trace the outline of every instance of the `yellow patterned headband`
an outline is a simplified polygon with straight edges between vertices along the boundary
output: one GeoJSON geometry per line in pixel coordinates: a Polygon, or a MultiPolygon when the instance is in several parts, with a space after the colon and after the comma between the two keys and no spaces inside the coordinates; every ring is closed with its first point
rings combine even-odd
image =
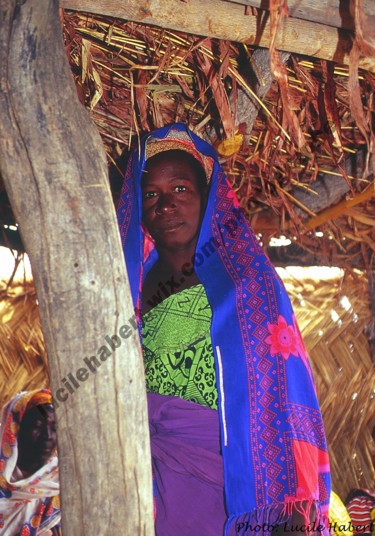
{"type": "Polygon", "coordinates": [[[152,136],[149,137],[146,143],[145,154],[147,160],[159,153],[171,150],[183,150],[191,155],[200,163],[204,170],[207,178],[207,183],[210,183],[213,167],[213,162],[212,158],[205,156],[198,151],[187,133],[182,131],[171,130],[165,139],[159,139],[152,136]]]}

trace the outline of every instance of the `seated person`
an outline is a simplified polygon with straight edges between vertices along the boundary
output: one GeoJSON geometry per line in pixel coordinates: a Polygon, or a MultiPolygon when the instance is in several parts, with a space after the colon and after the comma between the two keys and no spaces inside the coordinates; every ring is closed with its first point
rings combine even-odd
{"type": "Polygon", "coordinates": [[[368,489],[360,488],[358,489],[352,489],[349,494],[346,500],[346,505],[354,530],[354,535],[369,536],[375,533],[374,529],[375,525],[374,517],[375,507],[375,489],[368,489]]]}
{"type": "Polygon", "coordinates": [[[59,483],[55,418],[51,393],[47,388],[19,393],[4,406],[1,413],[0,426],[0,533],[12,536],[43,536],[60,534],[60,524],[59,483]]]}
{"type": "Polygon", "coordinates": [[[331,491],[329,512],[330,524],[330,531],[332,536],[353,536],[353,529],[350,517],[348,512],[344,504],[338,495],[332,489],[331,491]]]}

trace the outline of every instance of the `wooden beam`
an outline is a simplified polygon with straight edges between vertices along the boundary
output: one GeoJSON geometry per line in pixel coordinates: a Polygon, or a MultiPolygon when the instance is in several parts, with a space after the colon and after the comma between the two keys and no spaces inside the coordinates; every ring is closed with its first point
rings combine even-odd
{"type": "Polygon", "coordinates": [[[107,176],[107,163],[101,139],[83,106],[79,103],[63,45],[57,0],[0,0],[0,18],[2,25],[0,36],[0,170],[32,265],[50,368],[52,387],[57,413],[63,532],[64,536],[117,534],[150,536],[154,533],[149,438],[143,365],[117,224],[107,176]]]}
{"type": "MultiPolygon", "coordinates": [[[[258,48],[253,52],[250,65],[246,65],[246,70],[239,66],[239,73],[246,81],[251,90],[255,93],[259,100],[255,100],[252,94],[246,88],[239,85],[237,86],[236,103],[234,107],[233,98],[233,94],[230,95],[231,110],[236,122],[234,127],[238,128],[241,123],[246,125],[245,141],[249,145],[252,129],[261,107],[260,101],[263,102],[274,81],[271,71],[269,50],[262,48],[258,48]]],[[[280,62],[284,65],[290,56],[290,53],[280,53],[280,62]]],[[[210,139],[211,143],[217,141],[214,139],[210,139]]]]}
{"type": "MultiPolygon", "coordinates": [[[[238,4],[230,4],[221,0],[189,0],[185,2],[177,0],[111,0],[60,0],[60,6],[67,9],[114,17],[198,35],[230,40],[268,48],[270,43],[270,28],[268,12],[263,10],[257,16],[245,14],[244,7],[238,4]]],[[[275,46],[280,50],[328,60],[348,65],[353,36],[352,32],[298,19],[288,18],[282,23],[275,46]]],[[[375,58],[365,57],[359,60],[359,67],[375,72],[375,58]]]]}
{"type": "MultiPolygon", "coordinates": [[[[313,0],[287,0],[289,17],[297,18],[325,25],[343,29],[354,30],[354,19],[350,7],[350,0],[313,0]]],[[[270,0],[225,0],[225,1],[253,7],[258,9],[269,10],[270,0]]],[[[362,0],[364,13],[368,23],[375,28],[375,4],[373,0],[362,0]]]]}

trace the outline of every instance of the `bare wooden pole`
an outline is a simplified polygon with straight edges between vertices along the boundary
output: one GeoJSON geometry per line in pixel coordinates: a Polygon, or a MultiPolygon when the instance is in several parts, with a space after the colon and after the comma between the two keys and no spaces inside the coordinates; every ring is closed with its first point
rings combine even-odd
{"type": "MultiPolygon", "coordinates": [[[[259,11],[257,15],[245,14],[245,6],[221,0],[189,0],[185,2],[178,0],[60,0],[61,7],[73,10],[109,16],[203,36],[214,37],[269,48],[271,35],[270,28],[269,11],[259,11]]],[[[344,64],[349,64],[349,54],[352,47],[353,32],[327,25],[289,17],[283,21],[277,37],[276,46],[279,50],[328,60],[344,64]]],[[[359,61],[359,66],[375,73],[375,57],[362,57],[359,61]]]]}
{"type": "Polygon", "coordinates": [[[114,209],[107,177],[107,164],[101,140],[87,113],[79,102],[65,55],[57,0],[0,0],[0,169],[16,218],[20,225],[23,242],[31,259],[51,373],[51,382],[57,408],[58,438],[64,536],[105,535],[153,535],[152,495],[149,440],[143,366],[114,209]]]}

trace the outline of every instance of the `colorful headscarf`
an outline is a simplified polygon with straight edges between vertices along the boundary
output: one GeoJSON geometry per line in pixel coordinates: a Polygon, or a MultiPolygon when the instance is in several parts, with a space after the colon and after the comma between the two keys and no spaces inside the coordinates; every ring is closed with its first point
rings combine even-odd
{"type": "Polygon", "coordinates": [[[183,139],[190,152],[198,152],[203,162],[211,162],[210,190],[194,258],[183,270],[186,276],[192,273],[193,266],[205,289],[213,314],[211,333],[217,376],[222,453],[223,457],[226,507],[228,516],[226,534],[234,524],[240,533],[262,532],[264,526],[290,520],[292,511],[299,511],[305,520],[316,522],[315,530],[326,531],[321,527],[327,525],[330,491],[330,476],[326,440],[310,364],[287,293],[277,273],[260,246],[242,211],[219,163],[215,149],[180,123],[156,130],[142,140],[139,153],[134,153],[128,165],[118,208],[118,218],[134,305],[140,318],[142,282],[158,255],[152,240],[142,225],[142,203],[141,180],[149,144],[183,139]]]}
{"type": "Polygon", "coordinates": [[[44,466],[28,477],[23,477],[21,472],[16,466],[18,455],[18,435],[21,422],[27,409],[44,404],[52,404],[52,397],[49,389],[39,389],[31,391],[19,393],[2,408],[0,420],[0,533],[15,536],[35,536],[40,529],[46,530],[59,525],[61,516],[60,510],[59,491],[58,459],[55,453],[44,466]]]}

